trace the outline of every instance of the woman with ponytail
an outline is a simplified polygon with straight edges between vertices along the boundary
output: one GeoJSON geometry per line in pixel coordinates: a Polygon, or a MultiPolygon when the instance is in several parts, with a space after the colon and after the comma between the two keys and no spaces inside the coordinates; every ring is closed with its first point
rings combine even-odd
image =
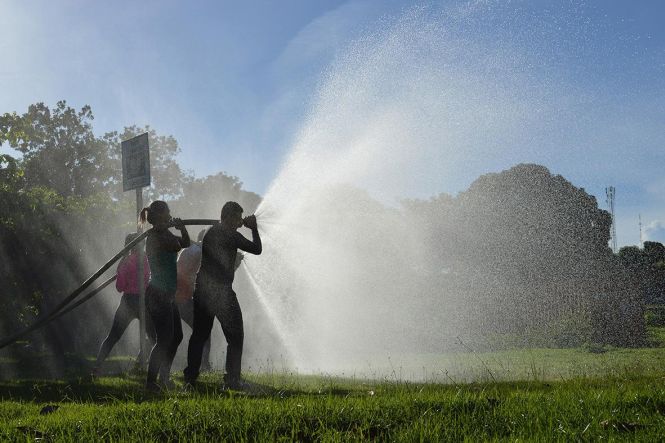
{"type": "Polygon", "coordinates": [[[145,225],[146,221],[153,226],[146,239],[146,254],[149,262],[151,273],[150,279],[146,292],[146,307],[153,324],[156,336],[156,343],[150,354],[148,368],[146,388],[155,391],[162,387],[173,388],[173,383],[170,379],[170,371],[173,359],[183,336],[180,315],[175,303],[175,294],[177,286],[177,253],[183,248],[190,247],[190,238],[185,226],[180,219],[171,217],[168,205],[163,201],[158,200],[151,203],[149,207],[143,209],[140,214],[140,223],[145,225]],[[181,237],[175,236],[168,229],[171,225],[181,232],[181,237]],[[157,382],[158,374],[161,386],[157,382]]]}

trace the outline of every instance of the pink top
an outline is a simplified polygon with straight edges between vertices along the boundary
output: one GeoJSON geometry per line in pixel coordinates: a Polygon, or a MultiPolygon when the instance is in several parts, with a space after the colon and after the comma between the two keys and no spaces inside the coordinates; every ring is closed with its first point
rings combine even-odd
{"type": "MultiPolygon", "coordinates": [[[[130,255],[123,258],[118,265],[117,272],[116,289],[120,292],[131,294],[139,294],[138,271],[138,253],[130,253],[130,255]]],[[[150,271],[147,258],[144,254],[144,287],[148,286],[150,271]]]]}

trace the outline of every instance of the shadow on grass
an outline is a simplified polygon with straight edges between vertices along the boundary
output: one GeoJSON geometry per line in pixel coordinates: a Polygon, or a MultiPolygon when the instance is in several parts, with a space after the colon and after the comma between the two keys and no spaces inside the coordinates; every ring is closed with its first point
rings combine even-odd
{"type": "Polygon", "coordinates": [[[123,374],[118,376],[94,379],[89,376],[73,378],[62,380],[25,379],[0,381],[0,400],[39,403],[49,402],[108,403],[132,401],[138,403],[149,401],[160,401],[165,398],[182,396],[194,399],[198,397],[207,398],[213,397],[222,398],[232,398],[236,397],[261,399],[266,398],[284,399],[298,396],[313,397],[333,396],[338,397],[348,397],[359,393],[353,390],[341,389],[333,387],[310,391],[293,388],[276,388],[270,385],[248,382],[243,390],[228,390],[223,384],[221,374],[211,377],[206,381],[197,383],[196,387],[187,389],[179,382],[174,389],[157,392],[151,392],[144,389],[145,374],[123,374]]]}

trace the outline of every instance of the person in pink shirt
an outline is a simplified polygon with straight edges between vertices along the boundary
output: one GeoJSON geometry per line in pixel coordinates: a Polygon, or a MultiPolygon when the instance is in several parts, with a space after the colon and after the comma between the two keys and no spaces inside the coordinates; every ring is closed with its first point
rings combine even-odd
{"type": "MultiPolygon", "coordinates": [[[[138,319],[139,315],[138,246],[136,246],[126,256],[122,258],[117,268],[116,288],[122,295],[109,333],[102,343],[93,370],[93,375],[99,376],[101,366],[114,346],[119,340],[128,326],[134,319],[138,319]]],[[[155,334],[150,317],[146,314],[146,331],[151,347],[155,342],[155,334]]],[[[144,255],[144,276],[143,280],[144,288],[147,287],[150,275],[148,260],[144,255]]],[[[138,234],[134,233],[126,235],[125,246],[134,240],[138,234]]],[[[142,361],[140,352],[137,360],[142,361]]]]}

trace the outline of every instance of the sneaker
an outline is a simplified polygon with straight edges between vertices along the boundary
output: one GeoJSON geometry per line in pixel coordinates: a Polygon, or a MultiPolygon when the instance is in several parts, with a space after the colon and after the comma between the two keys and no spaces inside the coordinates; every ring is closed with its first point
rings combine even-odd
{"type": "Polygon", "coordinates": [[[91,371],[90,376],[93,380],[99,378],[101,375],[101,370],[98,366],[94,366],[91,371]]]}
{"type": "Polygon", "coordinates": [[[251,384],[241,379],[228,379],[224,381],[224,388],[226,389],[238,391],[247,391],[251,390],[252,386],[251,384]]]}

